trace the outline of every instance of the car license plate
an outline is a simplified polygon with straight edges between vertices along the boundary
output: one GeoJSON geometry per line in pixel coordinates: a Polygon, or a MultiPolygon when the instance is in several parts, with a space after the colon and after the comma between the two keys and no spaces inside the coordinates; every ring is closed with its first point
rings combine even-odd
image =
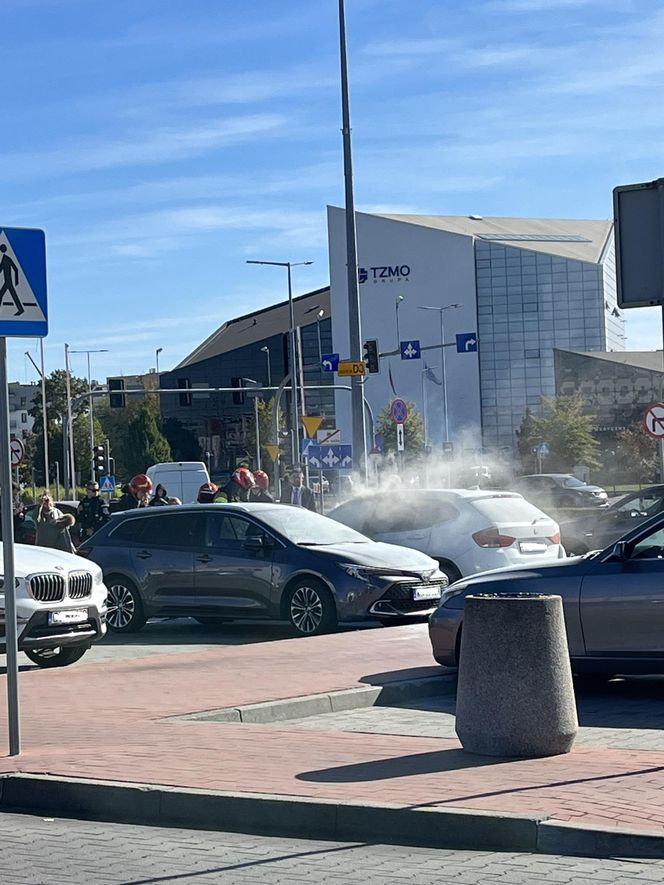
{"type": "Polygon", "coordinates": [[[520,552],[526,554],[540,553],[545,552],[547,548],[547,544],[543,542],[520,542],[519,545],[520,552]]]}
{"type": "Polygon", "coordinates": [[[416,601],[434,599],[439,599],[442,594],[442,590],[441,586],[437,584],[433,585],[422,584],[413,586],[413,599],[416,601]]]}
{"type": "Polygon", "coordinates": [[[84,622],[88,620],[88,613],[86,609],[77,609],[73,610],[65,610],[48,612],[48,624],[52,625],[75,624],[84,622]]]}

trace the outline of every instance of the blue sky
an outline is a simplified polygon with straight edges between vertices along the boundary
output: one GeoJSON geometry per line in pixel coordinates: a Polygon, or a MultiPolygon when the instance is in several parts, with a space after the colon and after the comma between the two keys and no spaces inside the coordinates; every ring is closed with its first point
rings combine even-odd
{"type": "MultiPolygon", "coordinates": [[[[147,371],[161,346],[160,368],[170,368],[226,319],[283,298],[286,276],[277,269],[246,266],[245,259],[314,260],[314,265],[295,271],[294,286],[299,293],[328,283],[325,206],[343,204],[337,0],[251,0],[242,4],[208,0],[116,0],[107,4],[80,0],[3,0],[3,225],[43,227],[47,232],[51,332],[46,342],[47,370],[62,366],[64,340],[76,348],[109,348],[93,358],[94,375],[147,371]]],[[[661,177],[664,136],[664,7],[648,0],[346,0],[357,209],[418,213],[610,218],[613,186],[661,177]]],[[[662,346],[658,311],[630,310],[627,347],[650,350],[662,346]]],[[[24,381],[35,377],[22,352],[37,349],[34,342],[18,341],[11,348],[11,376],[24,381]]],[[[85,357],[77,356],[73,371],[85,374],[85,357]]]]}

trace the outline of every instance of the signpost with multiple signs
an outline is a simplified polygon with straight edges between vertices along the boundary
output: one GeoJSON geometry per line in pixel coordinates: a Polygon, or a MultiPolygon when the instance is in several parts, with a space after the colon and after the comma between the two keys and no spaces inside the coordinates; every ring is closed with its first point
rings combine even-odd
{"type": "Polygon", "coordinates": [[[13,520],[12,465],[18,465],[24,456],[21,440],[10,440],[7,358],[7,337],[46,337],[48,330],[45,237],[43,230],[18,228],[0,228],[0,504],[3,544],[3,566],[5,602],[9,755],[18,755],[21,749],[18,683],[18,663],[13,520]]]}

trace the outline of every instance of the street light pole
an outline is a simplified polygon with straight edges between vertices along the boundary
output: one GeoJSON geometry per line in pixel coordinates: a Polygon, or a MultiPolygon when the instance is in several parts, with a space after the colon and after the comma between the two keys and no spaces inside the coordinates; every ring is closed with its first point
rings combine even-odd
{"type": "Polygon", "coordinates": [[[163,351],[163,347],[160,347],[156,349],[155,353],[156,371],[157,375],[159,375],[159,354],[163,351]]]}
{"type": "Polygon", "coordinates": [[[294,310],[292,290],[292,267],[299,266],[307,266],[313,264],[313,261],[291,262],[255,260],[247,260],[246,263],[251,264],[285,267],[287,271],[289,314],[289,351],[290,371],[292,378],[291,416],[291,455],[293,465],[299,462],[299,426],[298,403],[298,367],[294,310]]]}
{"type": "Polygon", "coordinates": [[[66,450],[63,445],[63,455],[66,451],[65,463],[67,468],[65,478],[65,493],[70,497],[75,484],[75,468],[73,446],[73,437],[71,395],[71,377],[69,359],[69,346],[66,342],[64,346],[65,354],[66,386],[67,410],[67,441],[66,450]]]}
{"type": "Polygon", "coordinates": [[[317,320],[316,318],[317,328],[318,349],[319,361],[320,366],[322,369],[322,346],[321,337],[320,322],[324,316],[325,312],[324,309],[320,309],[317,314],[317,320]]]}
{"type": "MultiPolygon", "coordinates": [[[[359,291],[356,231],[353,185],[351,133],[344,0],[339,0],[340,67],[345,195],[347,275],[350,359],[356,362],[362,362],[361,308],[359,291]]],[[[351,400],[353,457],[358,466],[368,480],[368,461],[366,453],[366,431],[362,379],[354,374],[351,378],[351,400]]]]}
{"type": "MultiPolygon", "coordinates": [[[[95,480],[94,447],[94,426],[93,399],[90,395],[89,400],[89,408],[90,458],[91,480],[95,480]]],[[[68,351],[72,354],[87,354],[88,384],[88,392],[92,393],[91,380],[91,370],[90,353],[107,353],[108,349],[96,349],[94,350],[74,350],[68,351]]]]}
{"type": "Polygon", "coordinates": [[[444,323],[443,314],[445,310],[452,309],[456,309],[462,307],[457,302],[443,307],[431,306],[419,306],[419,309],[439,312],[440,326],[441,364],[441,376],[443,397],[444,415],[444,429],[445,437],[444,442],[449,441],[449,426],[448,409],[447,388],[444,333],[444,323]]]}
{"type": "Polygon", "coordinates": [[[46,403],[46,384],[43,343],[43,338],[40,338],[40,357],[41,369],[35,362],[30,353],[26,350],[25,355],[30,361],[36,370],[41,380],[42,406],[42,420],[44,447],[44,480],[45,490],[48,494],[50,490],[50,476],[49,457],[48,434],[47,401],[46,403]]]}
{"type": "Polygon", "coordinates": [[[271,369],[270,348],[266,345],[260,348],[262,353],[263,351],[266,355],[267,373],[267,386],[270,387],[272,386],[271,369]]]}
{"type": "Polygon", "coordinates": [[[401,336],[400,338],[399,315],[399,308],[401,303],[404,299],[404,295],[397,295],[395,304],[396,322],[396,326],[397,340],[396,345],[398,351],[400,348],[400,344],[401,336]]]}

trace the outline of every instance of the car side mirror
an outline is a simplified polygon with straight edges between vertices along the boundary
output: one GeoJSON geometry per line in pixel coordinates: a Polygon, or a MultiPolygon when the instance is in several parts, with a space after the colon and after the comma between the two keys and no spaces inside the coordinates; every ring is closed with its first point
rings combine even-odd
{"type": "Polygon", "coordinates": [[[614,545],[612,549],[612,557],[622,561],[629,559],[629,546],[627,542],[623,541],[617,541],[614,545]]]}
{"type": "Polygon", "coordinates": [[[253,551],[260,551],[264,549],[269,545],[265,543],[265,539],[261,536],[254,536],[252,537],[245,538],[243,545],[245,549],[253,551]]]}

